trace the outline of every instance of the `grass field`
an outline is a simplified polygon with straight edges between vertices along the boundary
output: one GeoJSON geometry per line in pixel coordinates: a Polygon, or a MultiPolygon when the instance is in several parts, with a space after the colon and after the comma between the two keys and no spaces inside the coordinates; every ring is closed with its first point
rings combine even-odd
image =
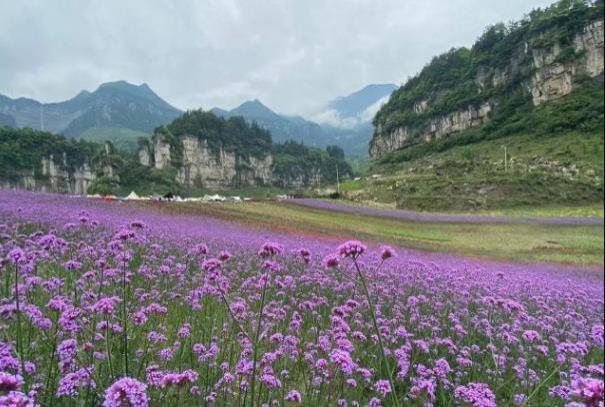
{"type": "Polygon", "coordinates": [[[603,226],[571,226],[528,224],[478,224],[421,222],[343,213],[303,207],[285,202],[265,201],[240,204],[218,204],[182,203],[160,206],[165,211],[204,215],[272,230],[314,236],[348,237],[368,241],[393,244],[402,247],[474,257],[523,262],[555,262],[571,264],[603,265],[603,226]]]}
{"type": "Polygon", "coordinates": [[[480,211],[477,213],[484,214],[494,215],[517,216],[553,217],[558,217],[562,216],[569,217],[597,217],[603,219],[604,217],[604,209],[603,205],[597,204],[592,205],[582,205],[573,207],[567,206],[528,207],[523,207],[508,209],[492,210],[480,211]]]}

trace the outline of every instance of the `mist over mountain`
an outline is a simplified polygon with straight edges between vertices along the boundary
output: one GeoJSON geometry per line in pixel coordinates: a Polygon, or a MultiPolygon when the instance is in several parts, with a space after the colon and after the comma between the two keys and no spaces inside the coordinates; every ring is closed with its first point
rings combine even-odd
{"type": "Polygon", "coordinates": [[[375,114],[383,104],[387,102],[392,92],[399,87],[394,84],[371,84],[349,95],[337,98],[328,104],[325,109],[313,116],[312,119],[320,123],[339,128],[351,129],[372,121],[375,114]]]}

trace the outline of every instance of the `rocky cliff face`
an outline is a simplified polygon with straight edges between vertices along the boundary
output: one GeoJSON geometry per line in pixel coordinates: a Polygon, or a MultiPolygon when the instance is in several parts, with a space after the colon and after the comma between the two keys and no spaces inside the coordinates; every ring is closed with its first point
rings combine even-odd
{"type": "Polygon", "coordinates": [[[279,187],[290,189],[301,190],[308,187],[320,187],[322,179],[321,174],[321,170],[318,168],[313,168],[307,176],[305,176],[304,172],[300,171],[295,175],[278,176],[274,174],[272,177],[272,183],[279,187]]]}
{"type": "Polygon", "coordinates": [[[575,53],[582,56],[579,60],[566,63],[557,61],[561,57],[562,47],[558,44],[545,49],[539,48],[531,50],[533,65],[535,72],[530,84],[530,90],[534,106],[556,99],[572,92],[576,78],[581,74],[595,77],[603,74],[604,42],[604,24],[602,19],[588,25],[581,32],[576,34],[573,41],[573,48],[575,53]]]}
{"type": "Polygon", "coordinates": [[[35,171],[22,171],[14,177],[0,181],[0,188],[14,188],[57,193],[65,193],[81,195],[86,194],[89,186],[97,179],[98,174],[104,175],[117,181],[119,179],[112,166],[106,165],[99,169],[99,171],[94,171],[89,161],[81,165],[71,169],[67,164],[67,160],[65,154],[60,157],[50,156],[41,160],[41,172],[35,171]]]}
{"type": "Polygon", "coordinates": [[[603,19],[589,23],[574,34],[571,46],[563,47],[559,42],[543,47],[532,45],[540,42],[527,40],[520,43],[506,64],[497,67],[480,66],[475,80],[476,99],[483,101],[462,106],[432,117],[426,117],[431,108],[431,103],[438,103],[440,98],[452,88],[419,97],[409,108],[410,112],[395,111],[385,115],[376,120],[375,132],[370,144],[370,156],[377,160],[392,151],[450,136],[458,132],[486,123],[498,106],[498,99],[492,95],[500,91],[501,96],[512,87],[517,87],[530,97],[534,107],[570,94],[581,77],[601,78],[602,84],[604,49],[603,19]],[[404,113],[409,118],[412,114],[423,120],[409,119],[394,126],[388,123],[397,121],[396,116],[404,113]],[[565,55],[573,49],[573,59],[565,55]],[[524,78],[518,83],[513,83],[519,78],[524,78]]]}
{"type": "MultiPolygon", "coordinates": [[[[466,109],[453,112],[444,116],[431,120],[429,124],[420,135],[420,140],[424,142],[428,142],[445,137],[457,132],[462,131],[486,122],[489,120],[489,113],[493,110],[494,102],[489,101],[482,104],[477,108],[475,106],[469,105],[466,109]]],[[[412,132],[407,126],[401,126],[390,132],[383,132],[381,125],[377,125],[376,134],[382,134],[378,137],[375,137],[372,143],[370,153],[373,158],[379,158],[388,152],[404,148],[416,143],[418,139],[417,137],[412,137],[412,132]]]]}
{"type": "Polygon", "coordinates": [[[211,149],[206,140],[190,135],[179,137],[181,159],[179,165],[173,165],[172,154],[172,146],[159,135],[155,135],[152,147],[143,146],[139,151],[139,160],[142,165],[150,166],[156,169],[167,169],[172,168],[176,170],[176,180],[183,185],[214,188],[271,184],[272,178],[272,156],[268,155],[263,158],[239,155],[234,151],[229,151],[222,148],[215,150],[211,149]]]}

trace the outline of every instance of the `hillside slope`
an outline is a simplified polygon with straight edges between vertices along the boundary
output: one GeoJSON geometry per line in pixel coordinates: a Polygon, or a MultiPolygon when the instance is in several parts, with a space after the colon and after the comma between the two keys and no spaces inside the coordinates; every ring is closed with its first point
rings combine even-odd
{"type": "Polygon", "coordinates": [[[457,49],[435,58],[417,75],[396,91],[375,117],[376,129],[369,148],[374,161],[371,171],[375,176],[343,186],[355,199],[391,202],[402,208],[433,210],[461,210],[518,206],[593,203],[603,202],[603,4],[562,1],[545,10],[534,11],[525,20],[505,26],[500,24],[488,28],[472,49],[457,49]]]}

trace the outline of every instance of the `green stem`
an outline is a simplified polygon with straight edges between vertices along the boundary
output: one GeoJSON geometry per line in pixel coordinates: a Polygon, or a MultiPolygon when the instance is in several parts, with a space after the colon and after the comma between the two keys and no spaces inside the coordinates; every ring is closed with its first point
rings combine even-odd
{"type": "Polygon", "coordinates": [[[254,407],[255,399],[256,370],[258,350],[258,341],[260,334],[261,329],[262,317],[264,306],[267,283],[269,278],[268,276],[264,283],[261,298],[261,303],[257,323],[257,328],[253,344],[253,369],[251,383],[251,406],[254,407]]]}
{"type": "Polygon", "coordinates": [[[109,342],[109,324],[107,319],[106,318],[105,337],[105,344],[107,355],[108,365],[110,377],[113,378],[114,374],[113,373],[113,369],[111,360],[111,356],[109,342]]]}
{"type": "Polygon", "coordinates": [[[539,384],[528,397],[525,401],[521,406],[522,407],[528,404],[530,401],[535,395],[546,383],[552,377],[558,372],[559,372],[559,368],[557,368],[552,372],[541,382],[539,384]]]}
{"type": "Polygon", "coordinates": [[[14,284],[15,294],[14,292],[16,306],[17,326],[17,333],[16,344],[17,352],[19,356],[22,372],[24,372],[24,362],[22,345],[21,336],[21,316],[19,295],[18,286],[18,266],[19,265],[15,264],[15,280],[14,284]]]}
{"type": "Polygon", "coordinates": [[[221,297],[232,319],[238,330],[242,333],[249,339],[251,339],[250,337],[245,331],[237,319],[235,315],[231,309],[229,303],[226,298],[224,294],[221,291],[221,297]]]}
{"type": "Polygon", "coordinates": [[[381,353],[381,358],[384,364],[386,365],[388,373],[388,378],[391,389],[391,397],[393,400],[395,406],[399,407],[399,402],[392,377],[392,371],[390,367],[390,364],[385,354],[383,342],[381,336],[380,330],[379,330],[376,318],[374,305],[371,298],[364,276],[359,266],[356,258],[353,258],[354,262],[358,275],[360,279],[368,302],[370,314],[375,332],[376,332],[381,353]]]}
{"type": "Polygon", "coordinates": [[[127,327],[127,304],[126,306],[127,297],[126,268],[125,262],[123,260],[122,264],[123,268],[122,295],[122,303],[123,335],[124,359],[125,372],[125,376],[128,376],[129,372],[128,348],[127,327]]]}

